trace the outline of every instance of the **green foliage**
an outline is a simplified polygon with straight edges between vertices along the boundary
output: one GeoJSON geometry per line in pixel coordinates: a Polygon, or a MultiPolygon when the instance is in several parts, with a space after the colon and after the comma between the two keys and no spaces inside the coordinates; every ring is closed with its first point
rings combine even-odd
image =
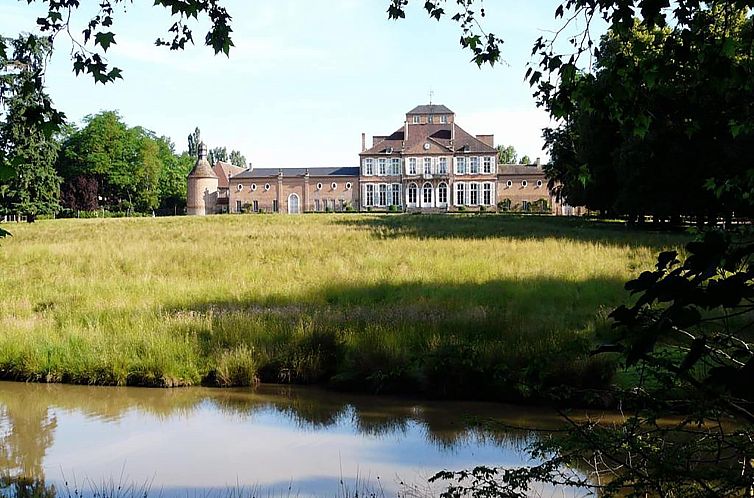
{"type": "MultiPolygon", "coordinates": [[[[176,209],[185,206],[186,192],[185,178],[193,161],[187,156],[175,156],[173,144],[166,138],[159,138],[152,132],[141,127],[128,128],[117,112],[105,111],[98,114],[87,116],[83,128],[72,133],[64,140],[57,168],[67,184],[78,178],[87,178],[96,180],[99,189],[97,195],[102,198],[102,204],[110,208],[147,212],[159,207],[176,209]]],[[[68,198],[68,207],[73,208],[72,200],[68,198]]]]}
{"type": "Polygon", "coordinates": [[[228,161],[228,155],[226,147],[215,147],[209,151],[208,156],[208,162],[212,165],[219,161],[226,162],[228,161]]]}
{"type": "Polygon", "coordinates": [[[4,181],[0,181],[0,209],[5,213],[17,213],[35,216],[54,214],[58,209],[60,190],[60,179],[57,175],[54,166],[58,153],[58,144],[43,128],[35,114],[51,103],[40,81],[45,59],[49,54],[49,46],[29,34],[14,40],[5,40],[12,48],[11,59],[0,60],[0,69],[15,65],[19,70],[3,74],[1,80],[5,85],[0,100],[4,113],[4,118],[0,125],[0,163],[5,164],[6,172],[4,181]]]}
{"type": "Polygon", "coordinates": [[[498,155],[498,164],[516,164],[518,160],[517,152],[513,146],[497,145],[498,155]]]}
{"type": "Polygon", "coordinates": [[[229,155],[229,162],[234,165],[238,167],[245,167],[247,166],[246,162],[246,158],[237,150],[232,150],[229,155]]]}
{"type": "Polygon", "coordinates": [[[745,11],[723,3],[692,13],[688,24],[674,27],[649,27],[640,23],[613,29],[600,43],[594,74],[576,74],[571,78],[562,80],[556,91],[541,95],[541,101],[555,118],[563,118],[559,128],[545,130],[545,139],[552,155],[547,174],[555,180],[555,191],[571,205],[585,205],[608,216],[621,215],[639,219],[647,214],[671,218],[690,214],[703,221],[712,217],[751,214],[753,185],[749,173],[754,167],[748,152],[754,145],[754,117],[751,104],[754,53],[751,48],[754,18],[747,18],[745,11]]]}

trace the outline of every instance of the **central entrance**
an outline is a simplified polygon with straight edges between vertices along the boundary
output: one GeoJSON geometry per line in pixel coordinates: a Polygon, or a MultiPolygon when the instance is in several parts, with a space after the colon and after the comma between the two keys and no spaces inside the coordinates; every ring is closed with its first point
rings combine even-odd
{"type": "Polygon", "coordinates": [[[288,198],[288,214],[300,214],[300,209],[299,196],[295,193],[291,193],[288,198]]]}

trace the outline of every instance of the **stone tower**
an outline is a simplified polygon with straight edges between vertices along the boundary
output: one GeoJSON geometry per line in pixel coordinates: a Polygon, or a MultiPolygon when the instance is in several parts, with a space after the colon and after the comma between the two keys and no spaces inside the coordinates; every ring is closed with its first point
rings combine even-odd
{"type": "Polygon", "coordinates": [[[187,177],[187,215],[205,215],[214,214],[217,202],[218,192],[218,178],[212,169],[207,159],[207,147],[202,141],[198,147],[198,158],[194,167],[187,177]]]}

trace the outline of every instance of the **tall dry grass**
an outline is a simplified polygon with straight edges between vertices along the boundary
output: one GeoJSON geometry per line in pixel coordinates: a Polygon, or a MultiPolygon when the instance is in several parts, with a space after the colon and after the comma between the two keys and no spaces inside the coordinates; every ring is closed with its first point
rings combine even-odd
{"type": "Polygon", "coordinates": [[[0,377],[35,381],[173,386],[206,383],[233,385],[255,381],[328,382],[362,389],[420,391],[447,396],[494,392],[504,397],[529,396],[533,389],[565,382],[577,385],[606,381],[611,366],[585,356],[608,310],[626,299],[622,283],[653,264],[658,249],[682,246],[684,235],[628,231],[625,227],[554,218],[481,216],[248,215],[186,218],[59,220],[9,227],[14,236],[0,241],[0,377]]]}

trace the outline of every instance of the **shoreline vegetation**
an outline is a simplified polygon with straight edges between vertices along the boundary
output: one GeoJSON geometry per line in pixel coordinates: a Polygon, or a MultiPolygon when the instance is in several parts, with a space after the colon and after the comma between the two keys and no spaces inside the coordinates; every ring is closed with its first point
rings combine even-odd
{"type": "Polygon", "coordinates": [[[535,401],[551,389],[602,387],[613,380],[615,365],[608,357],[590,357],[588,353],[608,330],[606,313],[629,298],[623,283],[654,265],[657,251],[681,248],[691,237],[682,233],[637,231],[622,224],[549,217],[484,215],[440,216],[310,215],[302,216],[235,216],[68,220],[47,220],[13,227],[13,236],[0,241],[0,260],[5,276],[0,286],[0,379],[106,385],[171,386],[241,386],[258,382],[317,384],[356,391],[502,401],[535,401]]]}

